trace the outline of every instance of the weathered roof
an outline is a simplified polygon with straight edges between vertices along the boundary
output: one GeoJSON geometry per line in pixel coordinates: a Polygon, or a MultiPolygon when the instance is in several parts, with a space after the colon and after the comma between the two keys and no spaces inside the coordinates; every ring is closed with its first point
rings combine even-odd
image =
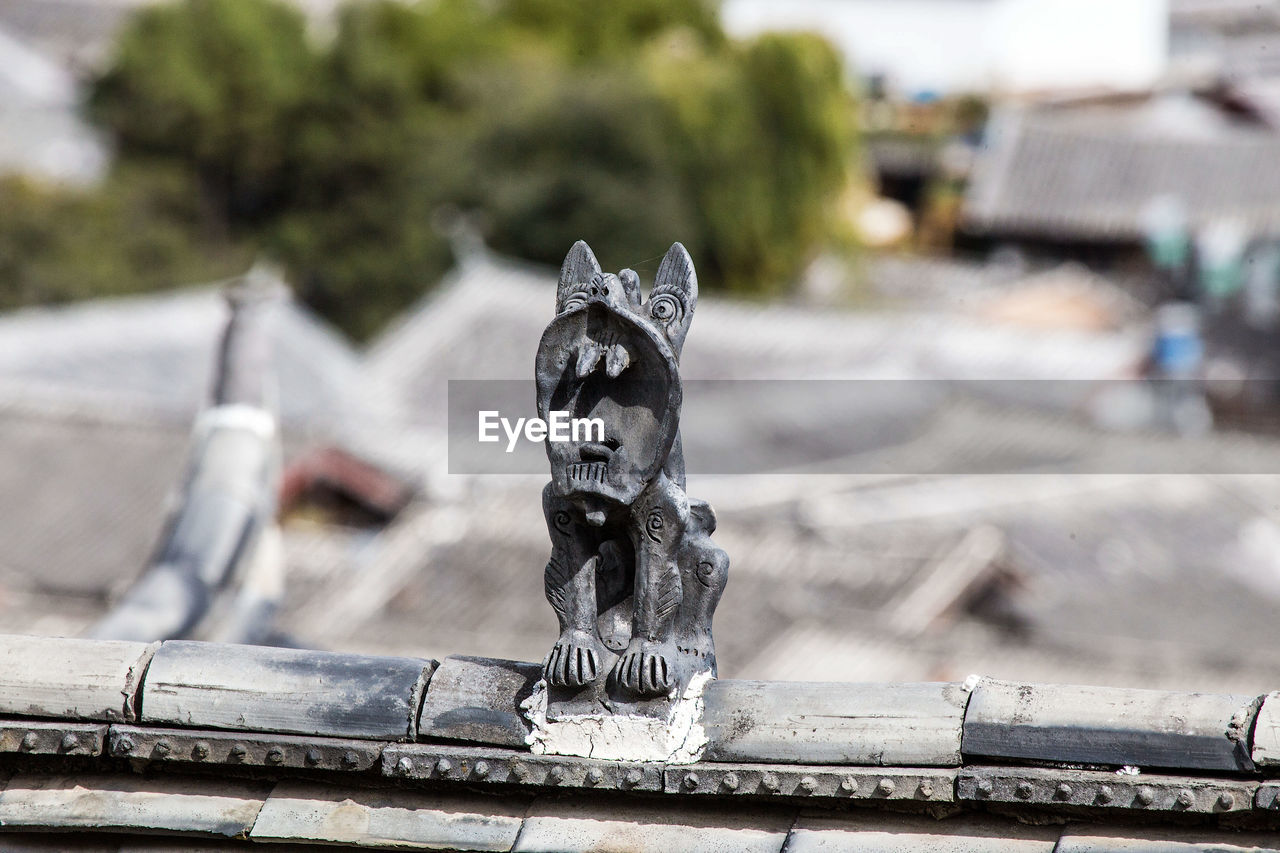
{"type": "Polygon", "coordinates": [[[6,608],[5,623],[13,630],[61,632],[80,629],[55,620],[45,630],[28,621],[74,612],[140,571],[157,536],[168,496],[178,478],[188,440],[189,426],[70,414],[8,405],[0,418],[5,488],[0,489],[0,514],[4,519],[4,542],[0,557],[6,594],[16,598],[13,609],[6,608]],[[59,607],[31,608],[23,597],[44,591],[64,597],[59,607]],[[55,574],[48,571],[49,565],[59,566],[55,574]]]}
{"type": "Polygon", "coordinates": [[[288,291],[273,277],[259,275],[225,293],[231,310],[218,350],[211,403],[195,420],[184,478],[175,492],[160,538],[145,572],[86,635],[100,639],[155,641],[194,637],[230,642],[260,642],[271,636],[271,618],[283,593],[284,560],[278,545],[277,513],[281,474],[280,429],[275,411],[276,377],[271,358],[271,326],[288,291]]]}
{"type": "MultiPolygon", "coordinates": [[[[1061,334],[1070,330],[1121,331],[1140,327],[1150,309],[1139,299],[1151,282],[1138,276],[1103,275],[1078,262],[1066,262],[1044,269],[1028,269],[1019,264],[981,263],[938,257],[887,254],[866,259],[863,277],[876,294],[898,310],[950,312],[993,328],[1028,326],[1052,331],[1059,342],[1071,339],[1061,334]]],[[[1106,376],[1107,361],[1101,360],[1092,364],[1080,363],[1081,375],[1106,376]]],[[[1094,341],[1109,349],[1125,339],[1126,335],[1099,335],[1094,341]]],[[[1118,352],[1111,353],[1117,364],[1124,357],[1118,352]]]]}
{"type": "Polygon", "coordinates": [[[1011,110],[994,120],[975,165],[965,199],[962,225],[972,232],[1042,237],[1062,241],[1135,241],[1142,238],[1144,210],[1154,197],[1178,197],[1196,227],[1224,218],[1238,221],[1253,234],[1280,229],[1280,137],[1268,129],[1237,124],[1191,96],[1174,94],[1136,103],[1011,110]]]}
{"type": "MultiPolygon", "coordinates": [[[[921,298],[910,310],[854,311],[797,305],[749,303],[707,297],[680,360],[685,381],[730,380],[1102,379],[1120,376],[1144,356],[1146,335],[1132,327],[1105,333],[1058,332],[996,323],[968,311],[991,295],[990,280],[959,264],[909,265],[880,263],[867,272],[869,278],[896,290],[903,279],[935,280],[934,290],[952,290],[951,299],[921,298]],[[988,293],[975,292],[982,281],[988,293]]],[[[529,380],[533,353],[547,321],[555,273],[481,253],[451,272],[434,291],[371,344],[362,370],[366,416],[347,435],[376,460],[421,473],[439,487],[444,474],[448,387],[450,380],[529,380]]],[[[750,436],[762,411],[754,400],[745,413],[732,409],[730,400],[717,400],[715,436],[695,428],[685,429],[686,454],[693,459],[706,450],[754,441],[754,453],[765,450],[759,435],[750,436]]],[[[831,422],[825,413],[810,413],[808,427],[848,434],[847,422],[831,422]]],[[[697,395],[690,394],[685,417],[696,417],[697,395]]],[[[787,417],[806,417],[798,410],[787,417]]]]}
{"type": "MultiPolygon", "coordinates": [[[[697,334],[690,337],[681,356],[681,374],[688,379],[945,378],[1101,378],[1114,376],[1134,355],[1139,339],[1133,335],[1047,336],[1038,331],[995,325],[954,310],[854,311],[773,303],[750,303],[701,296],[707,310],[697,316],[697,334]]],[[[401,412],[415,422],[431,423],[430,414],[438,410],[444,382],[451,379],[524,379],[529,375],[534,350],[548,318],[555,280],[554,272],[482,254],[454,270],[432,293],[371,344],[366,361],[366,380],[398,405],[401,412]]],[[[964,265],[937,264],[955,279],[966,278],[964,265]]],[[[878,265],[867,274],[874,280],[891,277],[896,269],[891,263],[882,273],[878,265]]],[[[653,272],[638,264],[641,275],[653,272]]]]}
{"type": "MultiPolygon", "coordinates": [[[[752,410],[699,422],[699,377],[1104,377],[1136,363],[1144,339],[1131,331],[1082,333],[1002,325],[975,315],[1020,280],[960,265],[878,262],[868,274],[895,293],[910,288],[927,310],[854,314],[796,306],[756,307],[704,299],[682,363],[687,382],[684,441],[692,494],[711,500],[720,518],[717,535],[732,557],[731,579],[715,625],[722,674],[768,678],[961,678],[976,669],[1008,677],[1188,688],[1255,689],[1280,675],[1261,659],[1235,655],[1247,626],[1267,620],[1276,593],[1254,589],[1276,571],[1264,544],[1275,529],[1267,500],[1236,479],[1204,476],[1215,472],[1268,470],[1273,452],[1264,440],[1218,434],[1190,441],[1114,434],[1010,400],[942,400],[878,411],[873,388],[847,391],[862,407],[828,422],[829,408],[789,414],[752,410]],[[1003,556],[922,629],[904,630],[890,615],[976,525],[995,526],[1004,538],[1003,556]],[[701,465],[767,442],[775,451],[806,442],[822,447],[822,426],[876,435],[858,463],[826,459],[804,473],[710,476],[701,465]]],[[[459,477],[440,473],[433,501],[413,504],[393,527],[348,559],[368,582],[351,592],[338,564],[315,563],[282,618],[292,634],[350,648],[517,656],[556,633],[550,610],[538,607],[547,540],[539,503],[542,475],[459,477]],[[327,616],[337,608],[349,616],[339,627],[327,616]]],[[[383,447],[444,468],[439,435],[447,378],[523,378],[548,312],[555,277],[546,272],[483,258],[453,275],[420,307],[374,345],[368,360],[370,383],[411,428],[383,447]]],[[[1072,383],[1032,382],[1014,389],[1020,393],[1072,383]]]]}
{"type": "MultiPolygon", "coordinates": [[[[1238,654],[1241,648],[1280,642],[1274,622],[1277,530],[1261,476],[1023,475],[950,477],[694,478],[690,488],[718,508],[717,538],[731,555],[731,580],[715,622],[721,674],[734,677],[859,680],[961,678],[976,670],[1003,677],[1184,689],[1257,690],[1280,679],[1280,666],[1266,656],[1238,654]],[[933,572],[961,545],[966,531],[984,524],[998,529],[1003,539],[1001,556],[955,590],[933,572]],[[920,584],[937,590],[943,604],[915,607],[908,596],[920,584]]],[[[357,550],[339,543],[304,571],[305,532],[288,534],[297,570],[281,622],[293,635],[337,647],[434,654],[456,653],[516,656],[547,647],[556,630],[553,614],[539,605],[547,534],[536,502],[543,484],[533,476],[500,488],[476,488],[460,504],[414,504],[385,533],[357,550]],[[357,571],[363,582],[351,586],[348,573],[357,571]]]]}
{"type": "Polygon", "coordinates": [[[542,754],[525,745],[519,703],[531,692],[539,667],[496,660],[383,658],[185,642],[146,645],[0,636],[0,817],[4,849],[28,849],[22,831],[48,832],[45,841],[95,850],[77,831],[102,830],[101,850],[136,849],[130,835],[183,835],[220,850],[234,840],[506,851],[697,850],[1033,850],[1275,850],[1279,696],[1178,693],[970,679],[963,684],[712,682],[703,695],[706,752],[692,764],[639,763],[542,754]]]}
{"type": "MultiPolygon", "coordinates": [[[[8,628],[57,633],[81,630],[86,613],[97,616],[104,600],[138,574],[155,544],[190,438],[191,418],[212,397],[219,337],[229,315],[219,287],[206,287],[169,294],[14,312],[0,318],[0,431],[4,432],[3,479],[14,486],[0,491],[6,526],[0,564],[10,605],[4,616],[8,628]],[[34,605],[46,596],[63,596],[57,606],[34,605]],[[61,567],[52,577],[44,567],[51,564],[61,567]]],[[[356,370],[355,356],[345,342],[302,309],[290,303],[281,307],[270,333],[282,407],[291,413],[292,429],[288,442],[292,451],[343,412],[356,370]]],[[[264,361],[266,353],[253,353],[253,360],[264,361]]]]}
{"type": "MultiPolygon", "coordinates": [[[[218,340],[226,321],[227,309],[220,285],[209,285],[154,294],[77,303],[59,307],[23,309],[0,316],[0,393],[6,400],[53,401],[64,409],[79,404],[90,410],[108,408],[117,414],[130,411],[185,423],[210,398],[218,340]]],[[[273,330],[274,362],[279,379],[281,416],[286,423],[322,427],[343,413],[357,378],[358,360],[350,345],[312,313],[292,301],[283,308],[273,330]]]]}
{"type": "MultiPolygon", "coordinates": [[[[1280,642],[1274,619],[1277,530],[1265,477],[1205,475],[1280,469],[1269,442],[1230,434],[1183,440],[1108,433],[1052,412],[1036,412],[1005,399],[938,399],[877,412],[871,395],[834,427],[875,425],[875,440],[861,459],[788,475],[706,476],[699,467],[726,447],[788,449],[802,422],[754,412],[739,435],[723,420],[694,429],[699,403],[691,391],[686,402],[690,490],[716,505],[733,575],[716,622],[722,674],[760,678],[959,679],[976,670],[1002,677],[1189,689],[1260,690],[1280,679],[1280,663],[1237,653],[1243,644],[1280,642]],[[973,528],[986,525],[1003,537],[1001,559],[951,577],[936,574],[973,528]],[[936,591],[926,607],[908,594],[921,583],[936,591]]],[[[372,350],[366,375],[373,402],[350,406],[337,433],[373,458],[431,478],[431,489],[382,530],[347,529],[297,520],[283,532],[289,571],[282,626],[301,643],[381,653],[527,656],[555,636],[554,614],[539,603],[548,544],[539,502],[544,476],[447,476],[444,435],[430,424],[450,376],[524,377],[552,294],[550,273],[495,262],[463,271],[372,350]]],[[[77,383],[60,409],[56,385],[41,403],[11,404],[5,419],[8,482],[33,485],[8,490],[0,626],[38,633],[78,633],[102,614],[108,596],[139,572],[158,533],[166,493],[178,478],[189,422],[89,407],[77,383]]],[[[1001,283],[966,269],[902,264],[892,270],[895,281],[930,281],[916,297],[936,309],[854,315],[794,306],[776,309],[705,300],[688,346],[688,371],[713,376],[1101,376],[1137,358],[1143,338],[1130,332],[1059,332],[1000,325],[962,313],[1001,293],[1001,283]]]]}
{"type": "Polygon", "coordinates": [[[1273,0],[1173,0],[1169,7],[1171,64],[1176,72],[1196,74],[1209,81],[1226,78],[1242,81],[1264,79],[1280,72],[1280,61],[1273,47],[1280,30],[1280,5],[1273,0]]]}

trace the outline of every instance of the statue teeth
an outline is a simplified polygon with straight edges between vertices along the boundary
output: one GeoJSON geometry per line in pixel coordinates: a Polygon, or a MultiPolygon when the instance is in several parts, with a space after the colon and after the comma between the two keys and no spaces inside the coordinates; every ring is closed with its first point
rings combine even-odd
{"type": "Polygon", "coordinates": [[[618,343],[614,343],[607,349],[605,357],[606,369],[607,375],[611,378],[615,378],[622,373],[630,363],[629,353],[623,345],[618,343]]]}
{"type": "Polygon", "coordinates": [[[594,370],[604,353],[603,348],[593,340],[587,340],[579,351],[576,366],[576,373],[579,378],[584,378],[594,370]]]}
{"type": "Polygon", "coordinates": [[[607,462],[584,462],[568,465],[568,471],[569,479],[574,481],[604,483],[606,478],[607,468],[607,462]]]}

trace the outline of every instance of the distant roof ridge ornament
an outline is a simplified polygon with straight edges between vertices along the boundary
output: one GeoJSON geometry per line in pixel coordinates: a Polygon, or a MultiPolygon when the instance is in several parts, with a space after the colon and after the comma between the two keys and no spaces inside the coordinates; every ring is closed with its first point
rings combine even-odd
{"type": "Polygon", "coordinates": [[[543,662],[543,680],[525,709],[535,729],[529,742],[535,751],[614,757],[633,760],[697,761],[706,736],[699,737],[702,687],[716,675],[711,619],[727,580],[728,556],[709,539],[717,522],[709,503],[687,497],[679,430],[682,387],[677,366],[697,302],[697,278],[691,258],[681,243],[674,243],[661,262],[646,302],[634,270],[606,275],[588,245],[579,240],[566,255],[557,287],[556,312],[540,340],[535,365],[538,415],[546,421],[556,411],[600,426],[568,441],[546,441],[552,479],[543,492],[543,506],[553,549],[545,571],[545,593],[558,617],[561,635],[543,662]]]}
{"type": "Polygon", "coordinates": [[[259,262],[244,277],[222,288],[230,310],[218,347],[213,386],[208,406],[195,418],[186,466],[162,534],[146,569],[103,618],[85,632],[90,638],[147,642],[194,637],[230,642],[257,642],[266,638],[283,594],[284,557],[275,518],[281,466],[280,436],[276,405],[273,322],[289,293],[276,268],[259,262]]]}
{"type": "Polygon", "coordinates": [[[432,217],[432,226],[435,231],[447,240],[456,265],[461,268],[473,266],[490,258],[491,253],[484,239],[482,228],[477,214],[469,213],[451,205],[446,205],[435,211],[432,217]]]}
{"type": "Polygon", "coordinates": [[[231,306],[258,301],[281,301],[289,295],[289,289],[285,281],[284,268],[275,262],[264,257],[259,257],[243,275],[233,279],[223,290],[223,295],[231,306]]]}
{"type": "Polygon", "coordinates": [[[278,307],[286,301],[290,291],[282,278],[282,269],[260,258],[245,275],[226,286],[223,291],[230,313],[220,341],[211,403],[215,406],[238,404],[255,406],[274,414],[276,407],[272,327],[278,307]]]}

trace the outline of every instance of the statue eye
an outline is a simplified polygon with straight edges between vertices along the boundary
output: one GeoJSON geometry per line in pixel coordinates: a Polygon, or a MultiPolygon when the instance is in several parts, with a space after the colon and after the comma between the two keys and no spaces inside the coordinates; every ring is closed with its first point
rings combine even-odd
{"type": "Polygon", "coordinates": [[[652,317],[660,321],[668,322],[678,317],[681,306],[677,299],[670,295],[663,294],[654,298],[650,304],[650,312],[652,317]]]}
{"type": "Polygon", "coordinates": [[[584,293],[578,292],[567,298],[561,310],[562,313],[582,307],[586,302],[586,297],[584,293]]]}

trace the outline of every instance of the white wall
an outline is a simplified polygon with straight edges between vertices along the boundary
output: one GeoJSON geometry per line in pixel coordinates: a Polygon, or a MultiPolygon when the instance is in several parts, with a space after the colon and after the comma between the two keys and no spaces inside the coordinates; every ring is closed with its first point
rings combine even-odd
{"type": "Polygon", "coordinates": [[[993,82],[1015,90],[1099,86],[1134,89],[1153,85],[1162,73],[1167,63],[1168,0],[1003,0],[993,22],[993,82]]]}
{"type": "Polygon", "coordinates": [[[904,93],[975,91],[995,87],[1015,91],[1101,87],[1140,88],[1153,84],[1165,68],[1168,0],[725,0],[722,9],[725,26],[735,35],[750,35],[767,29],[814,30],[836,42],[858,74],[886,73],[904,93]]]}

